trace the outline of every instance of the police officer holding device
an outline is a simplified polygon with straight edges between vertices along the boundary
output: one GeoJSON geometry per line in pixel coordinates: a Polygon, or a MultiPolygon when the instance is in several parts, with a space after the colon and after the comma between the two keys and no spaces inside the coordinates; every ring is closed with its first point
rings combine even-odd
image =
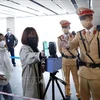
{"type": "Polygon", "coordinates": [[[62,47],[64,47],[70,50],[79,46],[80,48],[80,66],[79,70],[80,82],[80,92],[81,100],[90,100],[90,96],[91,98],[92,96],[93,100],[100,100],[100,31],[98,26],[97,28],[92,24],[93,16],[94,11],[88,8],[78,8],[76,12],[79,17],[80,20],[84,28],[84,29],[78,32],[77,32],[76,36],[73,41],[69,42],[66,40],[61,43],[62,47]]]}
{"type": "Polygon", "coordinates": [[[60,46],[60,42],[64,40],[65,39],[69,40],[67,41],[72,41],[75,35],[75,32],[70,33],[69,31],[70,29],[70,24],[72,24],[68,21],[66,20],[62,20],[61,19],[60,24],[62,28],[63,34],[58,37],[58,47],[60,54],[61,52],[62,58],[62,67],[64,74],[65,80],[67,84],[65,87],[65,91],[66,97],[67,100],[70,100],[71,93],[70,86],[70,72],[71,72],[73,77],[74,83],[76,90],[76,95],[78,99],[79,100],[80,100],[79,88],[79,84],[77,71],[76,64],[76,57],[77,53],[76,48],[72,50],[68,50],[63,47],[60,46]]]}

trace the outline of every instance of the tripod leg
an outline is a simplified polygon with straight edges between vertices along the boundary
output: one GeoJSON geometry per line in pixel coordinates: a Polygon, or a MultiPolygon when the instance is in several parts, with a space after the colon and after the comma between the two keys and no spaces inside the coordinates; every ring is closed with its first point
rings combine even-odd
{"type": "Polygon", "coordinates": [[[55,100],[55,95],[54,84],[54,79],[52,79],[52,100],[55,100]]]}
{"type": "Polygon", "coordinates": [[[63,100],[66,100],[63,93],[57,80],[55,80],[59,90],[63,98],[63,100]]]}
{"type": "Polygon", "coordinates": [[[48,82],[43,95],[43,100],[45,96],[49,86],[51,81],[51,77],[48,82]]]}

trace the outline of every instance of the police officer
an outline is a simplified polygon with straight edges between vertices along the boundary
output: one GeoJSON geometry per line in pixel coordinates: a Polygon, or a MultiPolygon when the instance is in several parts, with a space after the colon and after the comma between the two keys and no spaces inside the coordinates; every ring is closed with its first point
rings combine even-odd
{"type": "Polygon", "coordinates": [[[84,28],[83,30],[79,31],[76,35],[76,36],[73,41],[69,42],[66,39],[66,44],[64,41],[61,43],[62,47],[64,47],[68,49],[68,48],[71,49],[75,48],[79,46],[80,48],[80,56],[81,54],[80,59],[81,59],[80,64],[79,72],[80,80],[80,95],[82,100],[90,100],[90,96],[91,98],[92,96],[93,100],[100,100],[100,42],[99,44],[100,38],[100,33],[95,26],[94,27],[92,23],[93,17],[93,15],[94,11],[88,8],[78,8],[76,12],[79,17],[80,20],[84,28]]]}
{"type": "MultiPolygon", "coordinates": [[[[10,32],[10,28],[7,28],[7,34],[5,36],[8,49],[8,50],[10,53],[13,58],[15,55],[14,49],[18,42],[18,39],[10,32]]],[[[12,63],[15,67],[16,65],[15,60],[16,59],[12,58],[12,63]]]]}
{"type": "Polygon", "coordinates": [[[64,74],[65,80],[67,84],[65,87],[66,99],[66,100],[70,100],[71,93],[70,86],[70,72],[71,72],[73,77],[74,83],[76,90],[76,95],[78,99],[79,100],[80,100],[79,89],[79,84],[77,72],[76,63],[76,57],[77,53],[76,49],[74,49],[70,51],[64,48],[59,45],[62,40],[67,39],[68,41],[72,41],[75,35],[76,34],[72,34],[69,32],[70,28],[70,24],[72,24],[68,21],[66,20],[62,20],[61,19],[60,24],[62,28],[63,34],[58,37],[58,47],[60,54],[61,52],[62,58],[62,66],[64,74]]]}

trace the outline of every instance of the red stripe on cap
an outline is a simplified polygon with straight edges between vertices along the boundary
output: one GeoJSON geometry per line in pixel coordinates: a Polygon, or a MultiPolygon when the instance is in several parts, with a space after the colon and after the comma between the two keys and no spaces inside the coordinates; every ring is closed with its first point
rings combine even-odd
{"type": "Polygon", "coordinates": [[[80,16],[86,14],[93,14],[95,12],[91,10],[84,10],[86,11],[81,11],[77,14],[80,16]]]}
{"type": "Polygon", "coordinates": [[[63,26],[67,26],[71,23],[63,23],[65,24],[60,24],[63,26]]]}

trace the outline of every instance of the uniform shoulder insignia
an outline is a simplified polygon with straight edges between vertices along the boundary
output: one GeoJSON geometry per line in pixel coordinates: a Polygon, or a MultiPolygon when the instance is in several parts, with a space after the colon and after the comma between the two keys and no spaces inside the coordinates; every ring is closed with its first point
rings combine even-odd
{"type": "Polygon", "coordinates": [[[86,34],[86,33],[85,29],[79,31],[76,33],[80,33],[81,31],[81,34],[86,34]]]}
{"type": "Polygon", "coordinates": [[[72,34],[68,35],[71,37],[69,38],[72,38],[72,34]]]}
{"type": "Polygon", "coordinates": [[[61,41],[65,38],[63,37],[65,36],[61,35],[57,38],[60,39],[61,41]]]}

